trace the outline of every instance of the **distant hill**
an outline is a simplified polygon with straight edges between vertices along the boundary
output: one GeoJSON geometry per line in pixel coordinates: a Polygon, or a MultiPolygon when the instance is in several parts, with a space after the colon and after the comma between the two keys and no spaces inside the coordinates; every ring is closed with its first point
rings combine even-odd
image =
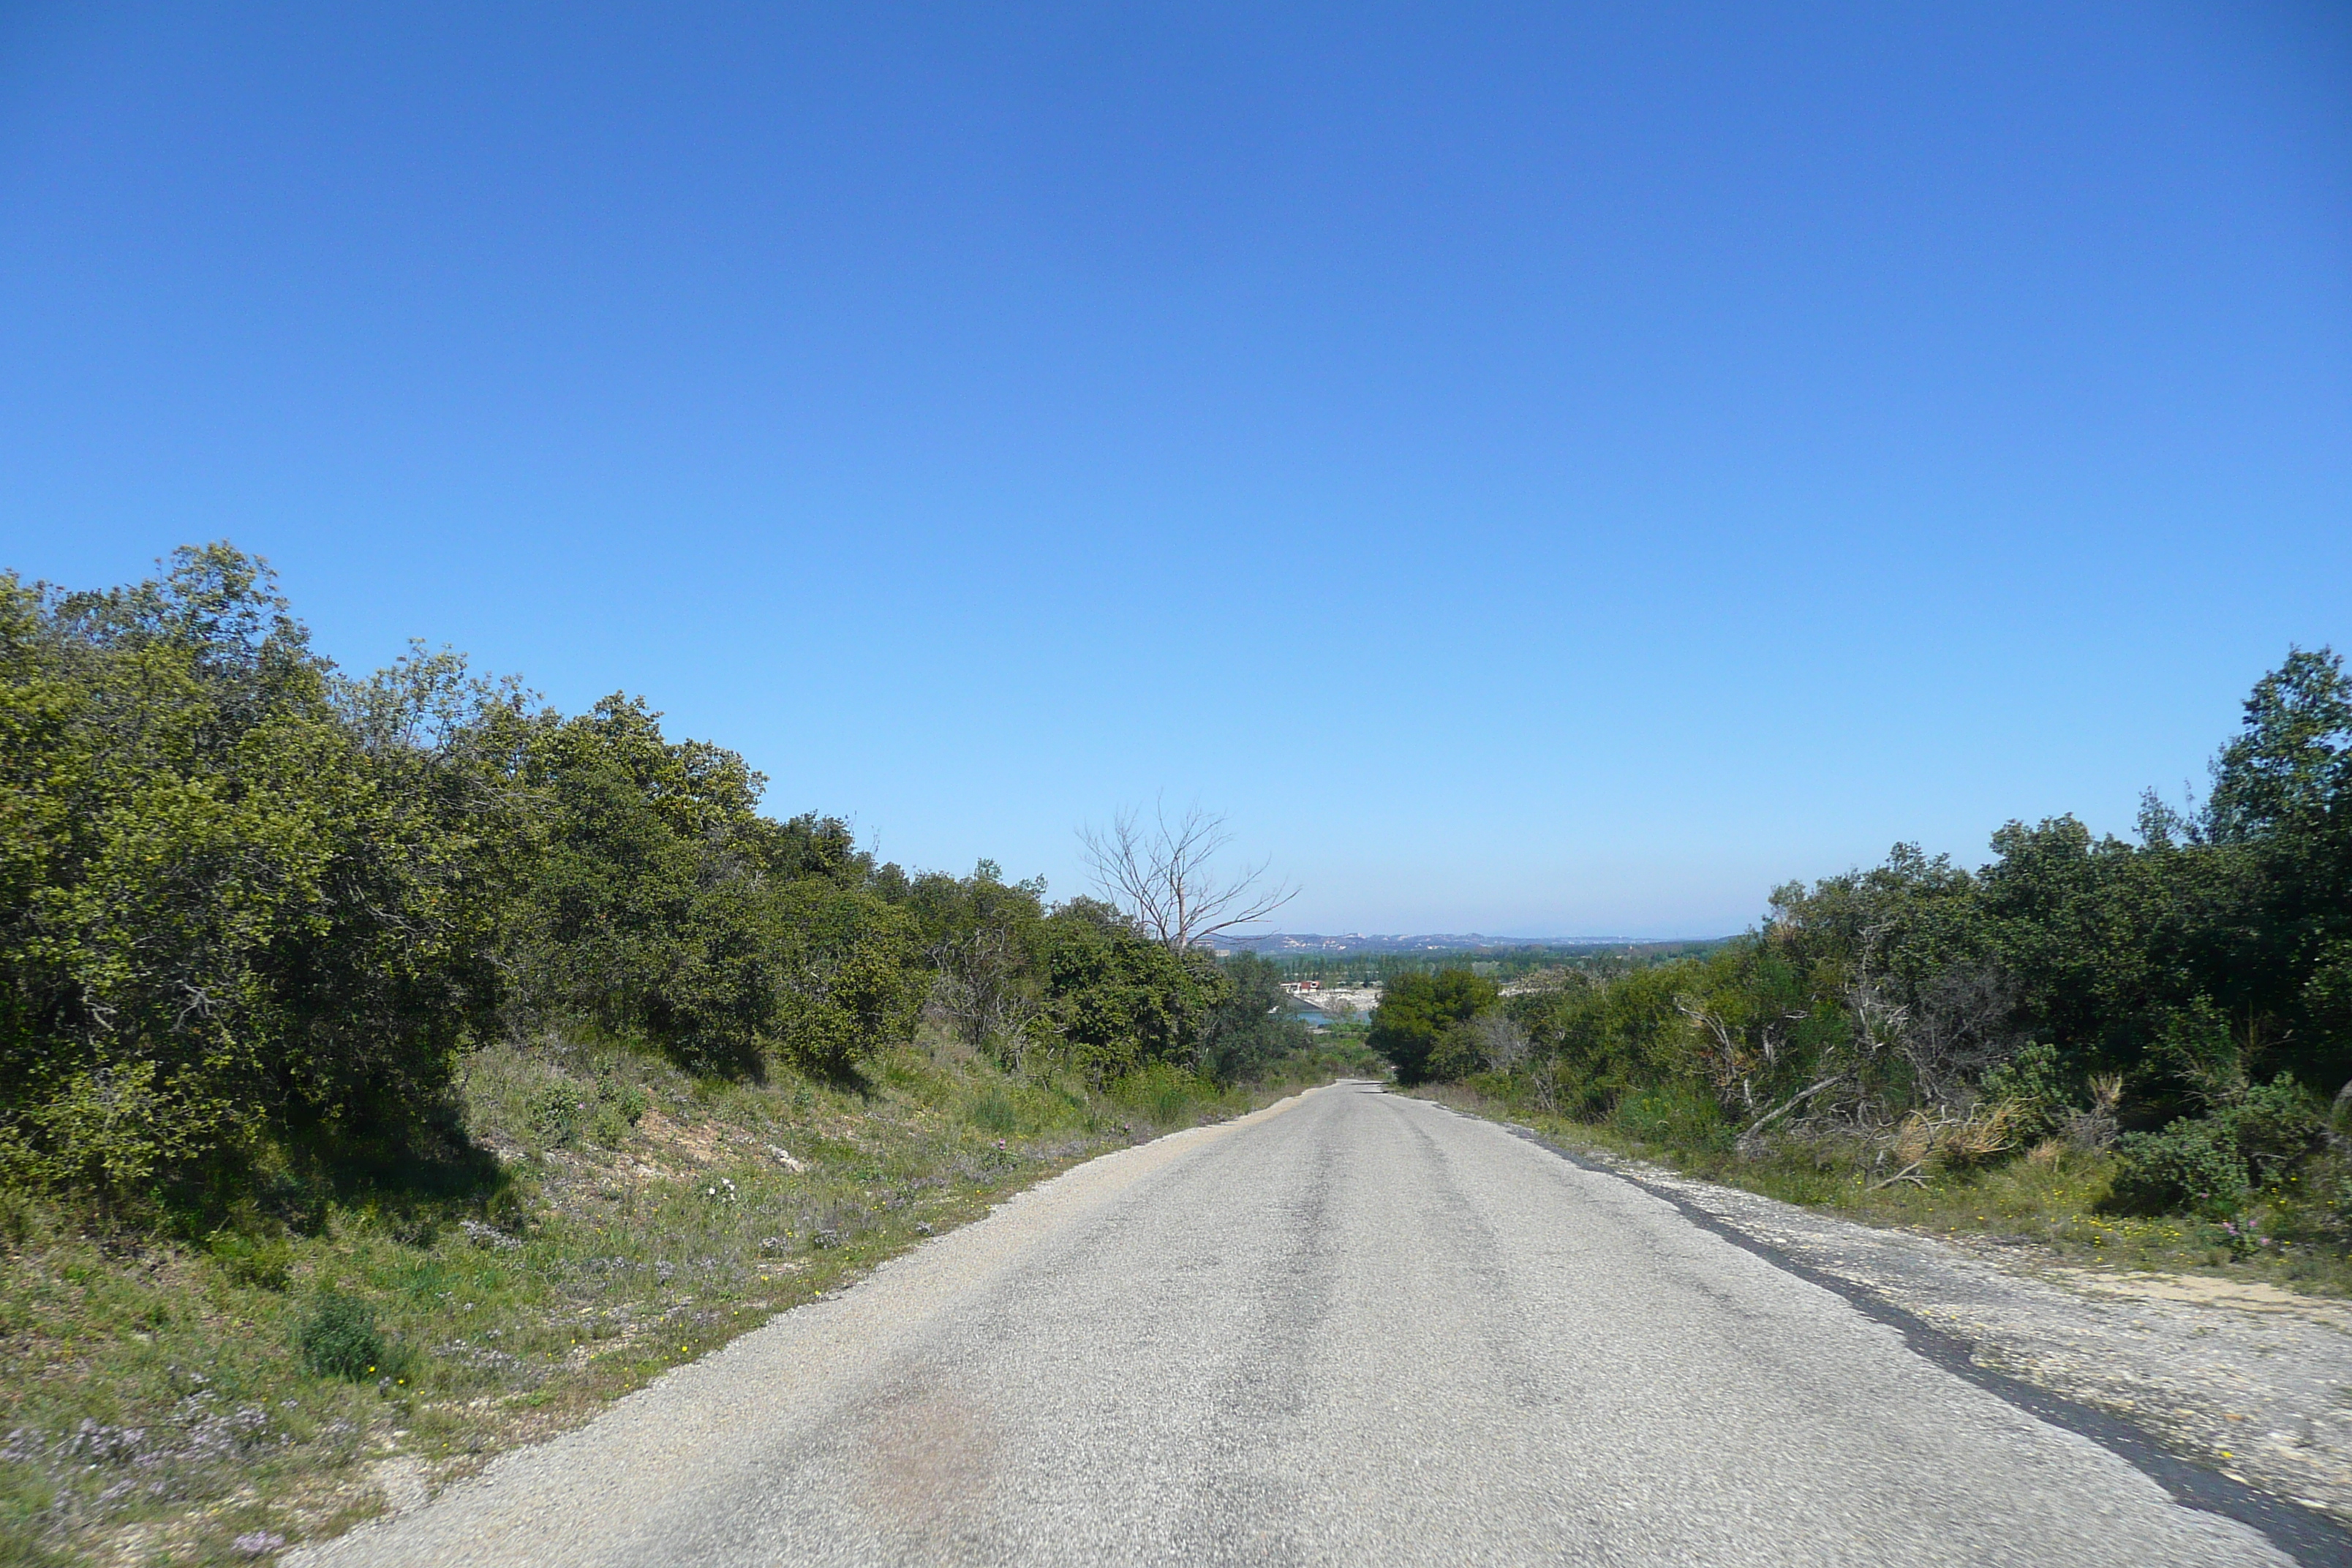
{"type": "Polygon", "coordinates": [[[1554,937],[1492,936],[1477,933],[1381,934],[1349,933],[1342,935],[1279,932],[1256,935],[1219,937],[1216,946],[1219,952],[1251,952],[1271,957],[1310,954],[1348,955],[1405,955],[1537,949],[1562,952],[1600,952],[1630,948],[1637,950],[1692,944],[1694,939],[1646,937],[1554,937]]]}

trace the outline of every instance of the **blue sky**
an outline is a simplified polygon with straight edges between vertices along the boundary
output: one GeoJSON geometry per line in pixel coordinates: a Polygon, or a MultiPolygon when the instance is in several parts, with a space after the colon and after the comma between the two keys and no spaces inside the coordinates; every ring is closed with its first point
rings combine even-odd
{"type": "Polygon", "coordinates": [[[567,709],[625,688],[768,772],[773,809],[841,812],[889,858],[961,870],[982,855],[1078,891],[1072,828],[1156,795],[1226,810],[1245,848],[1303,886],[1289,929],[1703,935],[1749,923],[1772,884],[1874,860],[1898,837],[1976,861],[2000,822],[2065,812],[2126,832],[2140,789],[2199,781],[2248,686],[2294,643],[2352,645],[2352,37],[2339,6],[2132,3],[1967,5],[0,6],[0,564],[77,586],[128,580],[175,543],[226,536],[270,558],[326,652],[369,668],[419,636],[525,678],[567,709]]]}

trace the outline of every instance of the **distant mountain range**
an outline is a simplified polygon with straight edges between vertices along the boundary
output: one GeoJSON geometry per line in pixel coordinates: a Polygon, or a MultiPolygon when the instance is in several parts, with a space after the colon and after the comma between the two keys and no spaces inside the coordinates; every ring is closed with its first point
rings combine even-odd
{"type": "Polygon", "coordinates": [[[1651,946],[1700,940],[1649,937],[1554,937],[1492,936],[1475,933],[1365,934],[1270,933],[1243,936],[1220,936],[1214,944],[1219,952],[1250,952],[1270,955],[1314,953],[1357,954],[1475,952],[1535,947],[1571,950],[1593,950],[1629,946],[1651,946]]]}

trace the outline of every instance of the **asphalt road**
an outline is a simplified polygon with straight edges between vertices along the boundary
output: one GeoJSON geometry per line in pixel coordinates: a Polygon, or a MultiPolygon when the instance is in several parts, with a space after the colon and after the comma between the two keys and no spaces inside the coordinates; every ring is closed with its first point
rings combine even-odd
{"type": "Polygon", "coordinates": [[[394,1564],[1180,1563],[2021,1564],[2213,1565],[2289,1562],[2244,1525],[2179,1505],[2121,1458],[1931,1363],[1846,1300],[1700,1228],[1659,1198],[1484,1123],[1364,1085],[1337,1085],[1225,1126],[1192,1131],[1092,1162],[666,1379],[571,1436],[509,1458],[425,1507],[300,1556],[305,1568],[394,1564]]]}

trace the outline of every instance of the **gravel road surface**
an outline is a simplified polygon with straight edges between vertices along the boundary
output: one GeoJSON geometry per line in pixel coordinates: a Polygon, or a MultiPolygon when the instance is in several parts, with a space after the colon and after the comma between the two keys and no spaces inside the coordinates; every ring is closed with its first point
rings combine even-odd
{"type": "Polygon", "coordinates": [[[1088,1163],[634,1395],[581,1431],[509,1458],[429,1503],[297,1556],[303,1568],[480,1564],[1118,1563],[2066,1564],[2216,1565],[2293,1561],[2244,1524],[2177,1503],[2131,1463],[1915,1354],[1895,1327],[1697,1225],[1661,1197],[1444,1108],[1347,1083],[1088,1163]]]}

